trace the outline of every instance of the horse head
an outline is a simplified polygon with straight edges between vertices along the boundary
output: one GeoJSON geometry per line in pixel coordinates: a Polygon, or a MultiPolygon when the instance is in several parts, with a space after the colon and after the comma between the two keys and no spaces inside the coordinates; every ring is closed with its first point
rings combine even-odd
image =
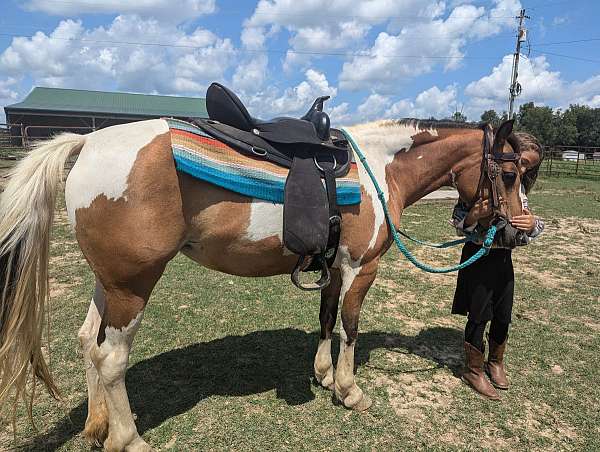
{"type": "Polygon", "coordinates": [[[461,199],[468,204],[472,205],[479,200],[488,200],[492,213],[480,222],[485,225],[500,221],[506,224],[514,216],[522,214],[521,183],[521,176],[518,165],[520,157],[518,142],[512,131],[514,120],[504,122],[495,132],[489,124],[483,125],[483,143],[472,143],[477,150],[470,154],[475,157],[468,159],[470,166],[461,172],[461,176],[457,182],[457,186],[461,199]]]}

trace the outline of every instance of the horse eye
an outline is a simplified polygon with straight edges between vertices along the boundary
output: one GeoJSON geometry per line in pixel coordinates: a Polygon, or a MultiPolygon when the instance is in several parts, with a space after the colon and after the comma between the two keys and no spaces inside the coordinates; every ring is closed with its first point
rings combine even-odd
{"type": "Polygon", "coordinates": [[[503,172],[502,177],[505,184],[510,185],[514,184],[516,180],[517,176],[518,175],[514,172],[503,172]]]}

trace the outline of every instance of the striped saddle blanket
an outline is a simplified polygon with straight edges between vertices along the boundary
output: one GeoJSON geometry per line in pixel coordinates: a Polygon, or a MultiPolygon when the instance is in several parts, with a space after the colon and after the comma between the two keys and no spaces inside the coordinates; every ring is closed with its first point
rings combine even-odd
{"type": "MultiPolygon", "coordinates": [[[[283,167],[256,157],[240,153],[227,145],[208,135],[199,128],[190,123],[174,119],[167,119],[170,130],[173,153],[177,169],[194,177],[240,194],[277,203],[284,203],[284,187],[289,170],[283,167]]],[[[354,161],[346,177],[336,179],[337,195],[337,204],[342,205],[360,204],[361,198],[359,175],[356,163],[354,161]]]]}

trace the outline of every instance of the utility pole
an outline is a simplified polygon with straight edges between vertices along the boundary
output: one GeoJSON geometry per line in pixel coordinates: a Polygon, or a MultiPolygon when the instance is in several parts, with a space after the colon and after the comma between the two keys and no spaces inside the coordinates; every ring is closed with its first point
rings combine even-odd
{"type": "Polygon", "coordinates": [[[516,49],[513,55],[513,61],[511,81],[509,89],[510,96],[509,97],[509,119],[513,118],[514,100],[521,92],[521,86],[518,82],[518,69],[521,45],[522,42],[526,41],[527,30],[523,26],[524,19],[530,19],[530,17],[525,15],[525,9],[521,9],[519,16],[515,17],[519,20],[519,26],[517,36],[516,49]]]}

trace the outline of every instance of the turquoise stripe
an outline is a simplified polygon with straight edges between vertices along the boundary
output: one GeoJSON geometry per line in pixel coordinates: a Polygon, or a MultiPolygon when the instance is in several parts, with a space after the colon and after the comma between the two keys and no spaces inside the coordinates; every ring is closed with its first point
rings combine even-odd
{"type": "MultiPolygon", "coordinates": [[[[285,183],[281,181],[267,180],[221,170],[218,165],[213,166],[205,165],[198,165],[197,162],[186,159],[179,156],[175,156],[176,165],[177,169],[194,177],[243,195],[283,204],[285,183]]],[[[337,187],[337,200],[339,205],[351,205],[360,203],[361,198],[360,185],[355,185],[349,186],[345,184],[337,187]]]]}
{"type": "MultiPolygon", "coordinates": [[[[221,162],[217,162],[189,151],[182,146],[172,145],[173,153],[177,169],[194,177],[243,195],[278,203],[283,203],[286,178],[260,169],[231,165],[221,162]]],[[[359,204],[361,200],[361,190],[360,183],[347,180],[336,180],[337,201],[339,205],[350,205],[359,204]]],[[[197,127],[189,123],[174,119],[165,119],[171,129],[183,130],[207,138],[212,138],[197,127]]]]}
{"type": "Polygon", "coordinates": [[[214,168],[223,173],[224,177],[227,174],[232,174],[243,175],[258,180],[262,180],[266,183],[272,184],[285,183],[285,178],[272,173],[262,171],[254,168],[240,167],[233,164],[229,164],[212,160],[198,155],[176,146],[173,147],[175,158],[184,159],[189,161],[191,165],[207,166],[214,168]]]}

